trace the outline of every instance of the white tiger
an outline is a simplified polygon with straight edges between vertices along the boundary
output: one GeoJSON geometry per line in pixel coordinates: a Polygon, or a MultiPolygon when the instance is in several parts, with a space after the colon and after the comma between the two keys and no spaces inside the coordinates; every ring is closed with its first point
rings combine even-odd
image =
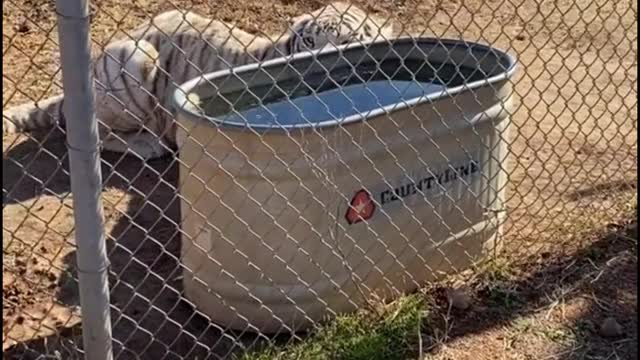
{"type": "MultiPolygon", "coordinates": [[[[353,5],[341,2],[334,2],[313,12],[292,19],[287,33],[277,40],[253,35],[222,22],[203,17],[192,12],[170,11],[162,13],[135,28],[126,39],[114,41],[105,47],[104,51],[94,62],[94,78],[96,82],[96,117],[108,130],[101,126],[102,149],[118,152],[131,151],[144,159],[160,157],[175,149],[175,124],[168,100],[172,87],[206,73],[322,47],[331,44],[339,45],[355,41],[365,42],[382,38],[390,39],[393,34],[393,26],[353,5]]],[[[57,123],[63,124],[62,111],[63,95],[57,95],[37,103],[28,103],[6,110],[3,115],[3,134],[50,127],[57,123]]]]}

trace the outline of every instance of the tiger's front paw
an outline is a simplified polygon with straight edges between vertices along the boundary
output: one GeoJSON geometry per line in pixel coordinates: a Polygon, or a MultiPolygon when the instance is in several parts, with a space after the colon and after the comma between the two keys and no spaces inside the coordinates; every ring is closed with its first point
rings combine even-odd
{"type": "Polygon", "coordinates": [[[170,149],[164,142],[164,141],[158,138],[152,138],[146,137],[144,138],[134,139],[130,145],[129,151],[138,157],[142,158],[142,160],[148,160],[158,158],[168,154],[170,149]]]}

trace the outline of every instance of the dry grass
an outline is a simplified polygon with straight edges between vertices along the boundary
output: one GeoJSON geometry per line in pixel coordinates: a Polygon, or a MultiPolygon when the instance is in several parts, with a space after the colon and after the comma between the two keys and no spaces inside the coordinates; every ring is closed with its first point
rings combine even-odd
{"type": "MultiPolygon", "coordinates": [[[[492,263],[469,284],[475,303],[469,311],[451,313],[443,300],[440,315],[431,337],[431,353],[425,358],[435,360],[458,359],[633,359],[637,357],[637,227],[634,211],[627,221],[612,225],[608,229],[583,234],[584,245],[569,252],[547,252],[516,263],[504,264],[492,263]],[[599,327],[607,317],[613,317],[622,325],[622,334],[612,338],[605,337],[599,327]]],[[[432,293],[438,293],[438,286],[432,293]]]]}

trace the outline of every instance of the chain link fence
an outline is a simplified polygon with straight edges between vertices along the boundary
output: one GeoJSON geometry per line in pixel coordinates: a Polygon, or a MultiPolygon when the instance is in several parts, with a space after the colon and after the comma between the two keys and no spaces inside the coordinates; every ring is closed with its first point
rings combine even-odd
{"type": "MultiPolygon", "coordinates": [[[[502,226],[488,260],[515,263],[580,248],[584,234],[623,219],[637,190],[637,4],[631,1],[591,0],[557,1],[480,0],[448,1],[364,1],[352,4],[395,29],[391,38],[462,39],[496,47],[517,58],[518,71],[505,81],[505,97],[496,84],[466,91],[476,102],[465,103],[463,94],[452,94],[451,114],[441,113],[434,104],[429,121],[410,105],[400,121],[391,111],[379,116],[385,126],[336,127],[340,130],[286,131],[287,136],[275,139],[274,130],[208,130],[196,123],[167,130],[146,122],[123,134],[177,131],[178,156],[170,144],[162,145],[170,154],[147,160],[137,149],[149,149],[143,144],[128,152],[103,151],[100,158],[103,183],[101,197],[109,265],[110,309],[114,359],[215,359],[238,354],[277,335],[289,339],[300,335],[286,335],[293,326],[284,322],[267,332],[247,318],[246,308],[254,308],[262,316],[287,313],[276,307],[287,305],[302,319],[317,324],[317,307],[295,302],[299,299],[331,308],[319,284],[334,289],[354,307],[365,306],[354,298],[370,300],[376,280],[393,295],[425,283],[435,279],[439,267],[466,281],[481,274],[483,266],[457,267],[478,260],[471,242],[424,252],[428,243],[461,236],[460,222],[480,237],[491,226],[475,227],[459,199],[479,199],[487,192],[501,192],[505,182],[504,203],[486,209],[502,226]],[[462,184],[433,196],[417,191],[433,217],[428,223],[410,209],[420,201],[398,201],[405,218],[385,212],[375,195],[373,203],[385,225],[370,226],[355,191],[362,187],[367,201],[372,190],[363,180],[376,175],[388,196],[402,198],[401,179],[409,179],[416,186],[419,169],[428,169],[435,182],[441,165],[454,169],[462,184]],[[508,127],[500,128],[482,145],[504,143],[505,158],[485,157],[496,168],[482,172],[487,188],[475,188],[460,175],[473,168],[473,153],[480,129],[470,125],[472,135],[458,133],[451,124],[459,119],[469,124],[478,113],[483,90],[488,98],[500,98],[498,113],[510,119],[508,127]],[[200,272],[231,287],[205,285],[204,291],[192,296],[184,289],[187,279],[200,272]],[[471,163],[454,164],[433,133],[435,128],[449,135],[452,148],[471,163]],[[211,322],[211,307],[214,303],[237,318],[211,322]],[[364,222],[361,236],[349,237],[346,223],[364,222]],[[344,185],[336,174],[351,180],[354,192],[341,193],[344,185]],[[193,243],[209,262],[198,263],[191,252],[193,243]],[[348,279],[335,278],[330,267],[342,267],[348,279]],[[395,177],[386,178],[385,162],[396,165],[395,177]],[[401,154],[385,139],[406,142],[401,154]],[[203,247],[202,232],[216,241],[203,247]],[[324,209],[322,216],[311,217],[313,207],[324,209]],[[401,275],[386,273],[391,263],[401,275]],[[263,284],[242,283],[251,276],[263,284]],[[411,139],[425,139],[424,150],[411,139]],[[409,125],[414,121],[424,125],[417,131],[409,125]],[[265,301],[271,295],[282,303],[265,301]],[[278,183],[285,175],[290,183],[278,183]]],[[[16,359],[74,359],[83,357],[72,196],[64,125],[3,136],[3,354],[16,359]]],[[[135,39],[138,26],[170,10],[190,11],[224,23],[222,32],[234,32],[221,42],[247,52],[282,40],[292,20],[330,3],[314,1],[295,2],[139,0],[132,2],[97,0],[91,3],[91,43],[96,59],[118,39],[135,39]]],[[[3,1],[3,113],[29,101],[39,102],[63,92],[55,4],[42,0],[3,1]]],[[[227,68],[239,54],[201,66],[193,66],[185,79],[173,79],[185,69],[160,63],[158,73],[174,86],[198,75],[201,69],[227,68]]],[[[247,108],[241,95],[217,105],[237,114],[247,108]]],[[[265,90],[252,90],[253,97],[265,100],[279,90],[293,98],[291,89],[279,89],[280,83],[265,90]]],[[[140,74],[128,68],[128,75],[147,100],[152,95],[140,74]]],[[[174,120],[176,111],[162,101],[153,111],[174,120]]],[[[138,104],[120,102],[122,113],[135,118],[138,104]]],[[[391,89],[365,95],[379,106],[391,89]]],[[[207,34],[202,26],[186,21],[182,31],[207,34]]],[[[404,65],[384,71],[387,79],[412,68],[404,65]]],[[[178,40],[156,45],[159,59],[178,40]]],[[[317,95],[324,84],[312,84],[302,94],[317,95]]],[[[184,40],[183,55],[199,46],[184,40]]],[[[433,67],[430,74],[437,79],[447,71],[433,67]]],[[[126,147],[126,134],[110,140],[126,147]]],[[[221,89],[232,85],[214,80],[209,81],[221,89]]],[[[161,24],[150,23],[153,31],[166,31],[161,24]]],[[[461,88],[474,74],[462,74],[461,88]]],[[[482,63],[472,55],[459,61],[482,63]]],[[[146,48],[143,55],[153,57],[153,49],[146,48]]],[[[324,68],[334,72],[335,61],[324,68]]]]}

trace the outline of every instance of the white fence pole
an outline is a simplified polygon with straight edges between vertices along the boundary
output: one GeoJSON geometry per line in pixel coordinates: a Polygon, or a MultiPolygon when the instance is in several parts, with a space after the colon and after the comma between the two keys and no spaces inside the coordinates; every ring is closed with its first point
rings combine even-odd
{"type": "Polygon", "coordinates": [[[99,139],[98,129],[95,113],[95,98],[91,64],[90,37],[89,0],[56,0],[64,95],[64,107],[70,168],[71,188],[73,199],[77,256],[83,336],[85,359],[98,360],[109,360],[113,359],[112,348],[111,327],[108,279],[108,264],[103,223],[103,213],[100,196],[102,180],[100,164],[99,139]]]}

